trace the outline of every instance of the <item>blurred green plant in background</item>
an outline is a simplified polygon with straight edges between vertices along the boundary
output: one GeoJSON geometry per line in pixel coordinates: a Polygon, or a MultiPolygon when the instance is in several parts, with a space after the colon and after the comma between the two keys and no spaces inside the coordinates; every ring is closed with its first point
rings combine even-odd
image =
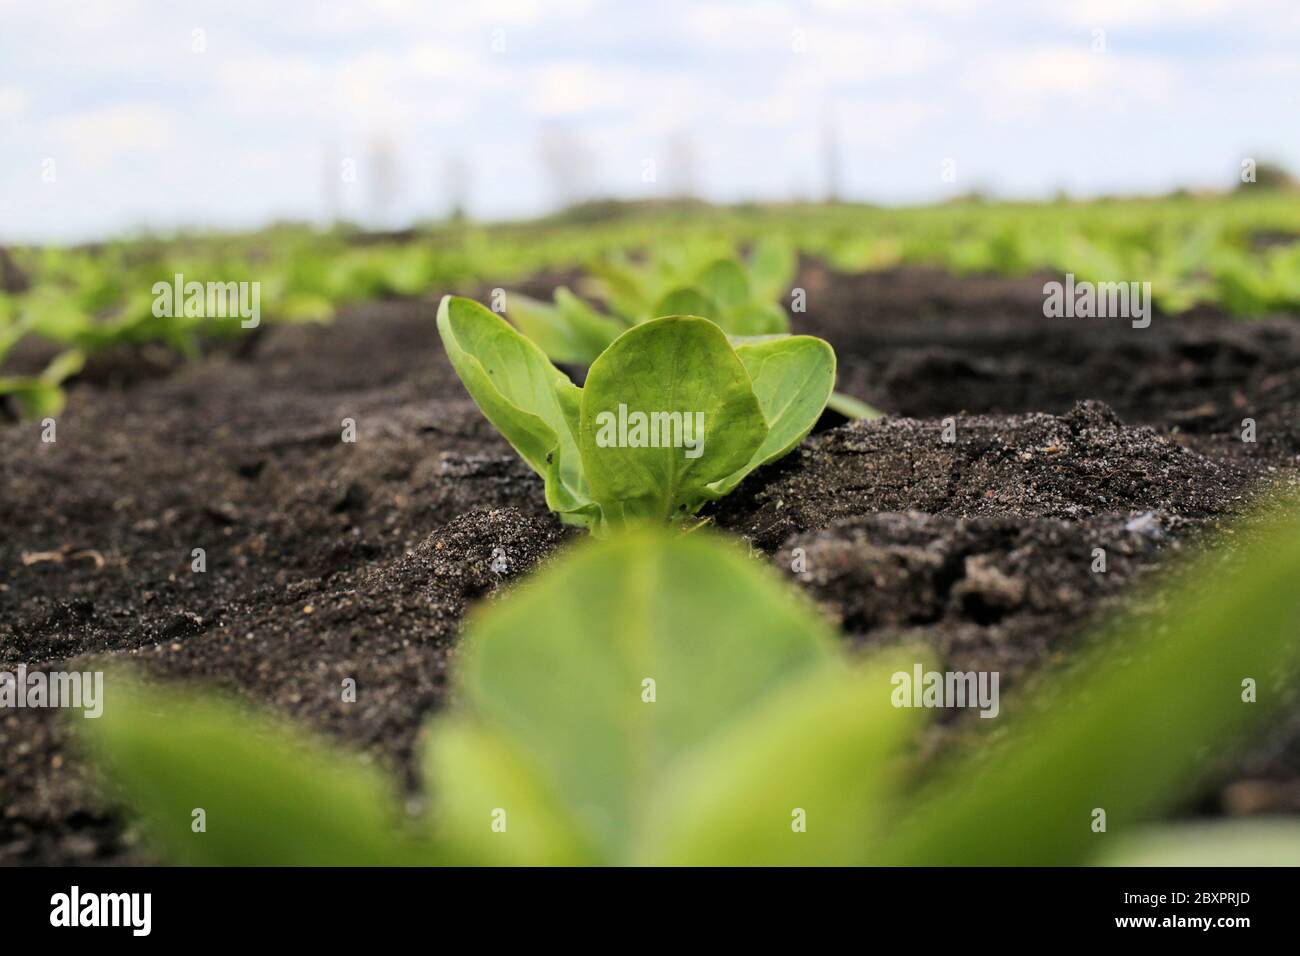
{"type": "Polygon", "coordinates": [[[555,362],[589,365],[627,328],[662,316],[691,315],[707,318],[719,325],[729,336],[781,335],[790,331],[789,317],[777,300],[793,283],[797,264],[792,247],[770,236],[756,246],[747,265],[730,256],[718,256],[710,243],[696,246],[688,242],[658,247],[646,263],[639,265],[622,255],[596,260],[589,266],[592,276],[584,284],[609,305],[612,318],[603,316],[564,287],[556,289],[553,306],[516,293],[509,293],[507,312],[513,323],[555,362]]]}
{"type": "Polygon", "coordinates": [[[1256,520],[1231,531],[1231,552],[1209,553],[1096,635],[1083,659],[1015,701],[1003,701],[999,732],[944,758],[937,768],[919,766],[915,747],[925,711],[892,706],[891,674],[927,660],[924,651],[900,646],[851,663],[814,610],[736,548],[706,535],[673,536],[644,531],[579,546],[472,617],[456,675],[457,707],[430,720],[421,760],[430,809],[404,814],[392,782],[370,766],[234,704],[150,686],[118,673],[110,676],[104,717],[80,723],[86,746],[171,860],[198,864],[1024,864],[1268,862],[1300,856],[1300,826],[1294,823],[1199,826],[1185,834],[1143,828],[1184,806],[1221,757],[1275,708],[1300,656],[1300,508],[1293,498],[1268,505],[1256,520]],[[1242,700],[1247,677],[1258,682],[1258,704],[1242,700]],[[195,807],[206,810],[206,833],[190,829],[195,807]],[[1093,831],[1098,808],[1107,815],[1106,833],[1093,831]]]}
{"type": "MultiPolygon", "coordinates": [[[[628,325],[673,312],[705,315],[739,336],[788,331],[789,317],[778,301],[791,284],[796,252],[816,257],[837,270],[853,273],[906,265],[935,265],[955,272],[1018,275],[1071,272],[1085,281],[1150,281],[1156,306],[1168,314],[1211,302],[1240,317],[1300,310],[1300,198],[1286,192],[1246,196],[1029,204],[968,202],[929,207],[889,209],[844,204],[722,208],[694,204],[680,208],[616,204],[597,218],[564,216],[530,222],[487,226],[444,224],[393,236],[279,226],[244,235],[134,239],[74,248],[12,248],[11,259],[25,279],[23,291],[0,292],[0,369],[6,348],[25,338],[88,355],[120,344],[160,342],[193,356],[204,338],[240,334],[239,322],[153,315],[151,287],[179,273],[201,281],[260,281],[263,311],[269,321],[320,321],[349,304],[387,298],[479,292],[486,282],[505,287],[547,271],[584,270],[576,295],[566,289],[550,305],[512,293],[511,318],[556,361],[585,364],[628,325]]],[[[846,400],[840,411],[854,417],[871,412],[846,400]]]]}
{"type": "MultiPolygon", "coordinates": [[[[515,325],[554,362],[590,366],[625,330],[667,316],[697,316],[713,321],[737,344],[790,337],[790,317],[777,300],[789,290],[796,277],[798,263],[794,249],[782,239],[768,235],[755,244],[747,264],[732,256],[721,256],[707,243],[696,246],[688,242],[658,248],[646,264],[638,266],[622,255],[592,262],[586,286],[610,306],[613,318],[607,317],[562,286],[555,290],[553,306],[513,292],[508,297],[507,313],[515,325]]],[[[850,396],[833,393],[825,404],[849,419],[879,418],[881,412],[850,396]]]]}

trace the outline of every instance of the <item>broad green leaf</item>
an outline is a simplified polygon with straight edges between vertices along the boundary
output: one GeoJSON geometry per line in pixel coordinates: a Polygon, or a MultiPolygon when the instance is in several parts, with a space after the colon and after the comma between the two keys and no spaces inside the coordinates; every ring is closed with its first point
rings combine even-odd
{"type": "Polygon", "coordinates": [[[738,344],[735,349],[749,374],[769,429],[766,438],[746,466],[715,485],[712,490],[719,496],[729,493],[742,479],[756,468],[786,455],[803,439],[817,422],[834,387],[836,364],[834,351],[825,341],[811,336],[784,336],[738,344]]]}
{"type": "MultiPolygon", "coordinates": [[[[1150,619],[1125,615],[1114,621],[1098,639],[1087,662],[1057,679],[1050,694],[1016,715],[1013,731],[1004,743],[947,768],[881,853],[883,862],[907,864],[1066,865],[1084,862],[1104,847],[1107,836],[1091,830],[1095,809],[1105,810],[1107,833],[1121,833],[1172,804],[1207,769],[1202,755],[1210,744],[1228,744],[1277,702],[1276,679],[1297,657],[1296,637],[1300,627],[1300,504],[1293,496],[1264,511],[1268,518],[1237,529],[1233,539],[1242,543],[1236,562],[1225,564],[1221,554],[1210,554],[1193,565],[1188,576],[1162,592],[1158,631],[1150,619]],[[1258,682],[1258,702],[1243,702],[1243,683],[1247,678],[1258,682]]],[[[1004,702],[1003,714],[1015,712],[1004,702]]]]}
{"type": "Polygon", "coordinates": [[[758,463],[765,463],[785,454],[811,430],[831,393],[835,382],[836,359],[833,349],[824,340],[811,336],[797,335],[773,337],[739,342],[734,348],[750,376],[765,417],[771,430],[759,452],[758,463]]]}
{"type": "MultiPolygon", "coordinates": [[[[737,550],[717,543],[707,532],[684,536],[644,530],[585,546],[473,620],[458,677],[460,700],[482,729],[499,735],[535,766],[539,783],[528,782],[526,793],[548,792],[572,814],[576,825],[607,863],[627,859],[641,821],[673,767],[736,720],[756,712],[784,686],[835,660],[831,637],[814,610],[793,597],[737,550]],[[642,699],[653,686],[654,702],[642,699]]],[[[443,785],[454,786],[455,772],[446,770],[443,785]]]]}
{"type": "Polygon", "coordinates": [[[747,371],[719,327],[704,318],[678,316],[653,320],[628,330],[593,363],[582,391],[580,453],[592,500],[600,504],[606,521],[616,528],[631,520],[669,521],[690,517],[712,496],[708,486],[745,466],[762,444],[768,430],[747,371]]]}
{"type": "Polygon", "coordinates": [[[425,745],[425,783],[434,798],[433,823],[441,850],[453,864],[465,865],[579,865],[600,862],[594,847],[590,846],[575,824],[570,808],[559,804],[554,793],[542,783],[536,767],[501,736],[463,719],[452,717],[435,721],[425,745]]]}
{"type": "MultiPolygon", "coordinates": [[[[733,722],[666,775],[637,855],[645,863],[660,865],[845,865],[866,863],[863,849],[877,840],[890,821],[884,818],[902,778],[899,763],[925,717],[919,711],[892,707],[890,677],[897,668],[878,660],[859,672],[833,667],[793,682],[747,718],[733,722]]],[[[899,667],[912,668],[911,657],[899,667]]]]}
{"type": "Polygon", "coordinates": [[[450,361],[474,401],[487,418],[537,473],[548,480],[547,497],[574,508],[586,501],[579,455],[561,404],[560,390],[573,385],[566,376],[552,365],[543,352],[501,318],[473,300],[446,295],[439,306],[437,320],[439,332],[450,361]],[[561,485],[553,488],[556,477],[561,485]]]}
{"type": "Polygon", "coordinates": [[[762,301],[775,301],[784,295],[793,283],[797,272],[797,256],[793,247],[782,239],[768,236],[758,241],[750,252],[750,282],[755,300],[762,301]]]}
{"type": "Polygon", "coordinates": [[[1145,829],[1127,837],[1113,834],[1093,863],[1106,866],[1177,867],[1219,867],[1300,866],[1300,822],[1290,819],[1261,819],[1244,821],[1177,825],[1145,829]]]}
{"type": "Polygon", "coordinates": [[[749,280],[743,268],[732,258],[714,260],[700,272],[694,283],[709,299],[717,304],[723,311],[750,301],[749,280]]]}
{"type": "Polygon", "coordinates": [[[648,318],[653,318],[677,315],[686,315],[699,316],[717,321],[721,312],[716,303],[698,289],[690,287],[679,287],[669,292],[660,298],[654,307],[653,312],[648,318]]]}
{"type": "Polygon", "coordinates": [[[278,721],[256,716],[228,701],[147,686],[119,672],[109,672],[105,679],[105,704],[100,719],[76,719],[91,751],[174,861],[194,865],[393,865],[435,862],[431,847],[419,844],[403,828],[397,799],[391,783],[379,771],[304,736],[278,721]],[[196,808],[204,811],[205,832],[194,832],[196,808]]]}

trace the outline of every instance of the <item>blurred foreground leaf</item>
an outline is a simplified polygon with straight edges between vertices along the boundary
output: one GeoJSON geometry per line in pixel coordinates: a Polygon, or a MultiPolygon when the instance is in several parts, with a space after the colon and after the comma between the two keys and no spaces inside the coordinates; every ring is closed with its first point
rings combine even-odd
{"type": "MultiPolygon", "coordinates": [[[[840,673],[830,635],[807,606],[791,598],[740,554],[704,536],[670,538],[647,531],[582,551],[474,621],[460,678],[461,697],[473,721],[503,737],[530,760],[538,779],[604,862],[626,861],[637,846],[649,812],[661,802],[660,790],[690,756],[782,699],[784,689],[815,674],[840,673]]],[[[777,839],[790,832],[790,807],[782,807],[770,833],[777,839]]],[[[786,700],[785,714],[800,720],[800,705],[825,708],[825,700],[786,700]]],[[[456,786],[456,769],[444,766],[437,790],[456,786]]],[[[679,794],[674,803],[687,813],[694,802],[679,794]]],[[[859,703],[839,696],[844,711],[853,712],[859,703]]],[[[478,818],[486,822],[490,807],[480,806],[478,818]]],[[[732,808],[744,818],[745,805],[732,808]]],[[[763,831],[750,836],[762,844],[763,831]]],[[[707,800],[707,789],[694,795],[707,800]]]]}
{"type": "Polygon", "coordinates": [[[1200,867],[1249,866],[1300,866],[1300,822],[1293,819],[1263,819],[1224,823],[1196,824],[1152,828],[1120,840],[1095,861],[1101,865],[1153,867],[1182,866],[1200,867]]]}
{"type": "Polygon", "coordinates": [[[672,769],[654,806],[637,854],[639,861],[659,865],[851,865],[866,863],[865,848],[880,837],[889,822],[888,809],[900,780],[897,763],[924,718],[914,711],[890,705],[891,675],[899,667],[912,667],[913,655],[905,663],[880,661],[858,672],[828,667],[787,687],[750,716],[721,728],[715,737],[672,769]]]}
{"type": "Polygon", "coordinates": [[[1106,847],[1106,840],[1171,807],[1208,768],[1209,747],[1223,748],[1276,703],[1276,686],[1300,651],[1300,508],[1293,499],[1261,511],[1266,516],[1236,530],[1241,550],[1228,561],[1217,550],[1206,554],[1160,594],[1160,619],[1132,611],[1112,621],[1085,662],[1059,676],[1031,707],[1016,714],[1007,741],[947,767],[880,853],[881,863],[932,865],[1066,865],[1083,862],[1106,847]],[[1243,680],[1258,683],[1258,704],[1243,701],[1243,680]],[[1106,833],[1092,832],[1094,810],[1106,812],[1106,833]]]}
{"type": "Polygon", "coordinates": [[[356,756],[324,746],[286,725],[224,700],[141,684],[119,672],[106,676],[106,701],[102,717],[77,721],[95,755],[100,756],[111,779],[119,783],[132,808],[144,817],[149,832],[176,862],[194,865],[402,865],[433,862],[433,854],[402,833],[399,809],[392,784],[379,770],[361,764],[356,756]],[[203,812],[206,832],[194,832],[196,809],[203,812]]]}
{"type": "Polygon", "coordinates": [[[1295,850],[1295,829],[1216,829],[1194,839],[1145,831],[1140,825],[1177,805],[1251,721],[1266,714],[1295,656],[1300,623],[1300,511],[1293,500],[1236,530],[1236,554],[1209,553],[1155,597],[1160,617],[1134,610],[1115,621],[1081,664],[1053,677],[1046,693],[1001,706],[1012,722],[1003,738],[946,764],[919,793],[909,789],[904,761],[926,711],[892,706],[892,674],[917,662],[916,651],[892,651],[861,668],[849,668],[815,611],[740,553],[710,537],[643,530],[579,548],[470,620],[457,678],[459,709],[435,719],[425,743],[425,774],[433,809],[421,841],[403,824],[382,776],[287,729],[219,702],[112,681],[101,720],[79,721],[109,772],[176,860],[205,863],[581,863],[724,864],[878,863],[952,865],[1166,862],[1271,862],[1295,850]],[[193,809],[206,809],[207,833],[191,832],[193,809]],[[1259,703],[1243,701],[1242,681],[1257,681],[1259,703]],[[1097,808],[1106,811],[1106,832],[1091,828],[1097,808]]]}

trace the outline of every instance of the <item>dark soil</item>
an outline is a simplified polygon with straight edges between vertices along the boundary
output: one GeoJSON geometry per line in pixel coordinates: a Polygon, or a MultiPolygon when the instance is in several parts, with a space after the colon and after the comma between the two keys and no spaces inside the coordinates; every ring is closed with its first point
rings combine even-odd
{"type": "MultiPolygon", "coordinates": [[[[419,725],[444,702],[461,614],[547,558],[572,535],[545,511],[541,485],[479,414],[454,378],[437,342],[432,303],[391,302],[351,310],[332,325],[271,327],[243,347],[219,349],[197,364],[174,367],[155,356],[115,355],[74,386],[54,444],[42,444],[37,423],[0,424],[0,670],[97,655],[130,661],[167,677],[212,683],[368,753],[414,788],[411,755],[419,725]],[[360,688],[356,705],[340,704],[339,683],[352,676],[360,688]],[[191,571],[192,548],[206,549],[207,572],[191,571]],[[356,420],[357,442],[341,441],[343,418],[356,420]]],[[[712,515],[788,569],[799,547],[808,570],[790,575],[836,619],[853,646],[921,639],[955,667],[1002,670],[1004,689],[1064,658],[1087,637],[1087,624],[1130,593],[1133,585],[1243,509],[1263,487],[1300,476],[1300,325],[1291,320],[1239,323],[1206,310],[1139,330],[1113,319],[1044,320],[1040,281],[954,277],[912,270],[848,278],[808,264],[801,277],[811,308],[795,324],[830,339],[839,353],[842,387],[898,417],[822,429],[785,460],[754,475],[712,515]],[[1257,442],[1241,442],[1241,419],[1256,419],[1257,442]],[[1107,551],[1107,573],[1090,570],[1096,547],[1107,551]]],[[[141,862],[150,857],[83,769],[65,721],[40,710],[0,711],[0,863],[141,862]]],[[[1300,812],[1300,719],[1290,718],[1199,798],[1199,809],[1216,813],[1300,812]]]]}
{"type": "Polygon", "coordinates": [[[1290,318],[1233,322],[1214,308],[1203,307],[1173,319],[1157,313],[1146,330],[1119,319],[1049,319],[1042,316],[1042,283],[1051,276],[1030,279],[957,278],[926,270],[905,270],[852,277],[834,276],[810,264],[800,279],[808,286],[810,309],[804,329],[831,339],[840,358],[840,387],[894,414],[930,418],[958,413],[995,414],[1068,411],[1081,398],[1105,401],[1126,424],[1151,424],[1173,433],[1177,441],[1208,454],[1300,466],[1300,324],[1290,318]],[[1241,442],[1242,420],[1255,419],[1257,442],[1241,442]]]}

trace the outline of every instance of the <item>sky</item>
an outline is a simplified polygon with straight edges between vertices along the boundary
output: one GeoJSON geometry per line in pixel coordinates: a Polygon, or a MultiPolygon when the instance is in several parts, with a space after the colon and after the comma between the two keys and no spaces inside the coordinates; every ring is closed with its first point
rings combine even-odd
{"type": "Polygon", "coordinates": [[[478,219],[525,218],[582,198],[694,195],[721,202],[821,198],[833,187],[842,198],[896,204],[934,201],[976,189],[1008,198],[1141,193],[1232,185],[1244,158],[1272,158],[1300,170],[1300,4],[1292,0],[658,0],[352,0],[222,0],[218,2],[0,0],[0,241],[78,241],[151,230],[257,227],[278,218],[327,222],[338,216],[389,229],[444,215],[457,203],[478,219]]]}

